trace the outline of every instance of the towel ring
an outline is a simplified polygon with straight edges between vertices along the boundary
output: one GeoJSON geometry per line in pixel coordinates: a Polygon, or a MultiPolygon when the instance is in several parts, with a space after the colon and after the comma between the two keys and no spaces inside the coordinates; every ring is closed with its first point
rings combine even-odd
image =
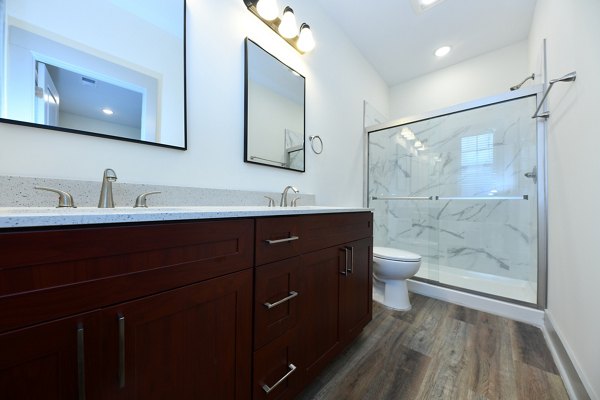
{"type": "Polygon", "coordinates": [[[321,154],[323,150],[323,143],[321,138],[317,135],[312,135],[308,137],[311,143],[311,147],[314,153],[317,154],[321,154]],[[314,144],[317,143],[316,145],[314,144]]]}

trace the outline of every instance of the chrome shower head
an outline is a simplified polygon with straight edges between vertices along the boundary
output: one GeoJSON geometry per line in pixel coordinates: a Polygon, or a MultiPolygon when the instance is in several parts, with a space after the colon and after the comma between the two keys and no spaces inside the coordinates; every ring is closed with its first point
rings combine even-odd
{"type": "Polygon", "coordinates": [[[550,81],[550,84],[553,84],[557,82],[571,82],[576,80],[576,72],[574,71],[572,72],[567,74],[559,78],[554,79],[550,81]]]}
{"type": "Polygon", "coordinates": [[[533,72],[531,75],[527,77],[520,83],[514,86],[510,87],[510,90],[513,91],[518,89],[526,82],[530,79],[533,80],[535,79],[535,75],[533,72]]]}

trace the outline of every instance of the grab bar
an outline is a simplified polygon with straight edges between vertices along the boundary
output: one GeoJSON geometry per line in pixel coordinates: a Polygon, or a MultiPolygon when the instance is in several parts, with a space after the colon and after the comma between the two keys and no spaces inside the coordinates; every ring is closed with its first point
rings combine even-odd
{"type": "Polygon", "coordinates": [[[421,197],[401,196],[372,196],[371,199],[374,200],[433,200],[434,196],[425,197],[421,197]]]}
{"type": "Polygon", "coordinates": [[[548,87],[545,92],[534,114],[531,118],[539,118],[537,117],[545,118],[549,118],[549,112],[547,111],[543,113],[538,114],[544,102],[550,91],[555,83],[562,82],[572,82],[576,80],[576,71],[567,74],[559,78],[551,80],[548,87]]]}

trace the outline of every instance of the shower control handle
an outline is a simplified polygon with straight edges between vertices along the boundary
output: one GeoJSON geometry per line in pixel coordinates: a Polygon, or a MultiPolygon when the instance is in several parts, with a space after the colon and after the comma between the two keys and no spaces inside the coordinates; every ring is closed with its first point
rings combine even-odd
{"type": "Polygon", "coordinates": [[[534,184],[537,184],[537,168],[538,167],[534,166],[531,172],[528,172],[523,175],[527,178],[533,179],[534,184]]]}

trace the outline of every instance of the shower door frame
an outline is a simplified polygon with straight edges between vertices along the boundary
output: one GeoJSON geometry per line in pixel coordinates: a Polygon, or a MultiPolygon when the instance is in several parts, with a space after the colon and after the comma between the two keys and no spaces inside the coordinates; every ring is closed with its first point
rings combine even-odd
{"type": "MultiPolygon", "coordinates": [[[[436,285],[454,288],[462,291],[475,293],[487,297],[522,305],[533,306],[539,309],[545,309],[547,305],[547,272],[548,268],[547,251],[548,244],[547,223],[547,118],[536,118],[537,179],[537,236],[538,240],[537,247],[537,300],[536,304],[489,294],[482,292],[477,292],[462,288],[443,284],[435,281],[436,285]]],[[[369,207],[369,135],[382,130],[475,109],[531,96],[536,96],[536,106],[538,106],[545,85],[539,84],[508,92],[455,105],[449,107],[398,119],[364,128],[364,161],[363,186],[364,190],[363,199],[363,207],[369,207]]]]}

